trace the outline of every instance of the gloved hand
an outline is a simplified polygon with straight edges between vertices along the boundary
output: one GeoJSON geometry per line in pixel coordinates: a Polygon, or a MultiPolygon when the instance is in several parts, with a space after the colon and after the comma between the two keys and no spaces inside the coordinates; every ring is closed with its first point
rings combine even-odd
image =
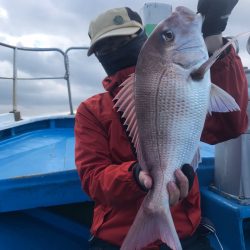
{"type": "MultiPolygon", "coordinates": [[[[170,205],[175,205],[181,199],[185,198],[192,187],[194,182],[195,174],[193,168],[193,167],[188,164],[184,164],[181,168],[175,171],[176,183],[174,182],[169,182],[167,185],[167,189],[169,193],[169,195],[170,205]]],[[[133,167],[133,174],[136,181],[143,191],[147,192],[152,186],[152,179],[148,172],[141,169],[140,165],[137,162],[133,167]]]]}
{"type": "Polygon", "coordinates": [[[195,176],[195,174],[194,170],[192,166],[188,164],[184,164],[181,168],[182,171],[187,178],[188,179],[189,187],[189,191],[190,191],[193,185],[194,180],[195,176]]]}
{"type": "Polygon", "coordinates": [[[135,163],[133,166],[133,174],[134,178],[139,186],[143,191],[148,192],[152,185],[152,179],[148,172],[142,170],[141,165],[140,167],[139,163],[135,163]]]}
{"type": "Polygon", "coordinates": [[[236,4],[237,4],[238,0],[199,0],[197,8],[197,12],[201,14],[204,18],[203,24],[202,26],[202,30],[204,38],[208,36],[215,35],[217,35],[221,33],[225,30],[227,24],[228,18],[236,4]]]}

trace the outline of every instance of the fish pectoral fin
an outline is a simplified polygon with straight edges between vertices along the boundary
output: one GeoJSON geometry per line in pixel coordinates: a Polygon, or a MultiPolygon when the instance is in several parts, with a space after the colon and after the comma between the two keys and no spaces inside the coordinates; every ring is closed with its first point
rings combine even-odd
{"type": "Polygon", "coordinates": [[[219,87],[214,84],[211,85],[210,97],[210,101],[208,109],[209,114],[211,114],[211,112],[225,112],[236,111],[240,111],[240,107],[239,106],[236,102],[234,98],[225,91],[219,87]]]}
{"type": "Polygon", "coordinates": [[[198,167],[199,163],[200,163],[202,162],[200,152],[200,148],[198,147],[193,159],[190,165],[193,167],[194,171],[196,171],[198,167]]]}

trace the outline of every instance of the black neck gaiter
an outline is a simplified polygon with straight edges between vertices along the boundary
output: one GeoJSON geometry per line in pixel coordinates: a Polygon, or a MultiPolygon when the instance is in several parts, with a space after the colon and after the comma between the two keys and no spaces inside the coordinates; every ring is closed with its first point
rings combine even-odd
{"type": "Polygon", "coordinates": [[[125,68],[136,65],[137,59],[142,46],[146,40],[148,38],[147,37],[144,31],[136,37],[125,45],[112,52],[105,55],[100,55],[96,56],[106,72],[108,76],[112,75],[118,71],[125,68]]]}

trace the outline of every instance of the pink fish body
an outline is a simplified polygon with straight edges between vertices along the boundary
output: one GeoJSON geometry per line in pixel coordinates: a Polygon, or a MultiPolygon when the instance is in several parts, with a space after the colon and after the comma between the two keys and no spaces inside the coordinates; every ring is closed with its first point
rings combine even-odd
{"type": "Polygon", "coordinates": [[[198,148],[201,134],[207,113],[213,111],[225,112],[239,109],[233,98],[221,89],[211,83],[208,71],[201,80],[193,80],[190,74],[208,59],[207,49],[201,31],[202,17],[184,7],[178,7],[169,18],[161,22],[155,29],[142,48],[137,62],[135,74],[123,83],[123,88],[116,97],[117,101],[116,105],[123,113],[134,144],[137,152],[138,161],[142,168],[149,171],[153,179],[153,186],[146,196],[128,233],[122,245],[121,250],[138,250],[157,240],[163,241],[172,249],[182,249],[172,218],[169,206],[169,197],[166,188],[168,182],[174,179],[174,171],[186,163],[191,164],[196,168],[198,164],[198,148]]]}

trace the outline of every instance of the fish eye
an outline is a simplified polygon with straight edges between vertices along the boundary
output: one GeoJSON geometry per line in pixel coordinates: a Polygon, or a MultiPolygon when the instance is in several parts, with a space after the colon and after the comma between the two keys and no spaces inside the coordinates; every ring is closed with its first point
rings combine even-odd
{"type": "Polygon", "coordinates": [[[166,30],[161,33],[161,37],[162,37],[164,41],[168,42],[173,40],[174,38],[174,33],[170,30],[166,30]]]}

